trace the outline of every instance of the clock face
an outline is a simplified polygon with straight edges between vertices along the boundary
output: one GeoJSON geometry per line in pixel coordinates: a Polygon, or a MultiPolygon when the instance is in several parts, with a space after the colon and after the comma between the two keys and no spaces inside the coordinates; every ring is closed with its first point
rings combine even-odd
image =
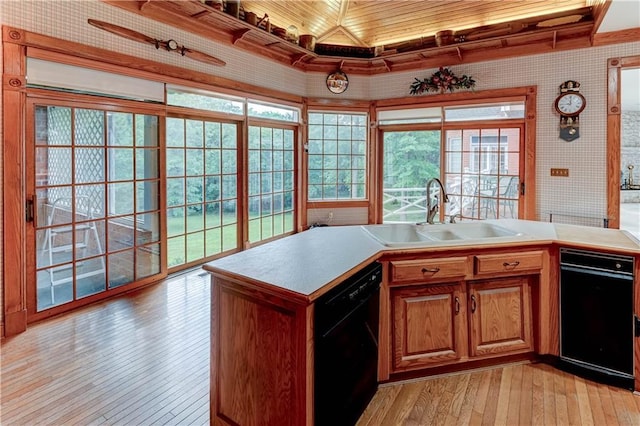
{"type": "Polygon", "coordinates": [[[575,93],[566,93],[559,96],[556,100],[555,107],[558,112],[563,115],[568,116],[575,116],[580,114],[584,109],[586,105],[585,98],[581,94],[575,93]]]}

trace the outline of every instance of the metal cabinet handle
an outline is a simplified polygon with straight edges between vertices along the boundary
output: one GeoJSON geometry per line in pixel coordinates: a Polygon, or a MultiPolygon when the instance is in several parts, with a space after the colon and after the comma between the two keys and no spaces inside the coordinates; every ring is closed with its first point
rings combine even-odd
{"type": "Polygon", "coordinates": [[[471,312],[474,313],[475,313],[477,306],[475,295],[472,294],[470,298],[471,298],[471,312]]]}
{"type": "Polygon", "coordinates": [[[509,267],[513,268],[517,267],[520,263],[519,261],[514,261],[516,262],[504,262],[503,265],[505,268],[509,268],[509,267]]]}
{"type": "Polygon", "coordinates": [[[440,268],[436,267],[434,268],[422,268],[422,272],[423,274],[427,273],[431,273],[435,274],[435,273],[439,272],[440,268]]]}
{"type": "Polygon", "coordinates": [[[460,310],[460,302],[459,297],[456,296],[455,299],[455,313],[456,315],[459,314],[460,310]]]}

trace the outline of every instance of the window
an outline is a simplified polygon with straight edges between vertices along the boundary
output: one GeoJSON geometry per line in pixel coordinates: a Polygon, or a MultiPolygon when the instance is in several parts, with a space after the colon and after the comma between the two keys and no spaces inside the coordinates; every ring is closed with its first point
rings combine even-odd
{"type": "Polygon", "coordinates": [[[482,127],[446,130],[445,135],[445,163],[449,166],[445,173],[445,183],[449,199],[446,208],[446,215],[455,214],[467,219],[508,218],[517,218],[520,190],[520,155],[523,131],[521,127],[489,127],[482,127]]]}
{"type": "Polygon", "coordinates": [[[399,222],[424,222],[426,217],[426,182],[431,178],[441,176],[440,157],[441,146],[440,137],[440,130],[410,130],[406,131],[383,131],[383,219],[384,223],[399,222]]]}
{"type": "Polygon", "coordinates": [[[237,247],[237,226],[238,222],[237,201],[237,127],[235,123],[225,123],[195,119],[187,119],[167,117],[167,205],[168,267],[173,267],[198,261],[237,247]]]}
{"type": "Polygon", "coordinates": [[[308,201],[343,200],[366,200],[367,126],[367,114],[360,114],[309,112],[308,155],[308,201]]]}
{"type": "Polygon", "coordinates": [[[285,121],[295,123],[299,122],[299,109],[282,105],[278,105],[266,103],[261,103],[253,101],[248,101],[248,112],[247,114],[249,117],[262,118],[273,120],[285,121]]]}
{"type": "Polygon", "coordinates": [[[426,183],[429,178],[437,177],[441,178],[449,198],[441,215],[441,220],[457,214],[461,219],[519,218],[523,176],[524,118],[524,101],[465,106],[384,110],[378,111],[383,147],[382,222],[424,222],[426,215],[426,183]]]}
{"type": "Polygon", "coordinates": [[[293,232],[294,228],[294,195],[295,183],[294,152],[295,142],[293,129],[270,126],[259,126],[251,125],[249,129],[249,157],[248,184],[249,242],[256,242],[293,232]]]}
{"type": "Polygon", "coordinates": [[[172,86],[168,86],[166,91],[167,103],[169,105],[184,107],[192,109],[196,109],[230,114],[243,115],[245,110],[244,105],[244,99],[190,88],[181,88],[172,86]]]}

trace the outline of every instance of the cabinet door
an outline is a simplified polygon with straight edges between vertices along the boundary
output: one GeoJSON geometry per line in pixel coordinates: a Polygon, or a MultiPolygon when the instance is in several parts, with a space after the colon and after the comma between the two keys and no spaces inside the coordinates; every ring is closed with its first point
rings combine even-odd
{"type": "Polygon", "coordinates": [[[393,371],[401,371],[454,362],[466,355],[466,310],[464,306],[463,287],[461,282],[444,285],[418,286],[405,287],[392,289],[393,359],[393,371]]]}
{"type": "Polygon", "coordinates": [[[470,314],[470,356],[484,356],[499,355],[512,352],[525,352],[533,350],[530,283],[528,277],[510,278],[469,282],[468,305],[470,314]]]}

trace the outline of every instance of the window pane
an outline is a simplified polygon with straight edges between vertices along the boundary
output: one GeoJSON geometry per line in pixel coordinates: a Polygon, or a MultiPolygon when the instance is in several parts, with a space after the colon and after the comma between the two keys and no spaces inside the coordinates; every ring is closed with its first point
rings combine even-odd
{"type": "MultiPolygon", "coordinates": [[[[237,189],[237,125],[233,123],[225,123],[193,119],[176,122],[176,141],[181,131],[186,135],[184,148],[167,148],[167,206],[167,225],[169,240],[168,266],[171,268],[203,260],[207,257],[221,253],[223,246],[221,239],[221,225],[228,224],[233,228],[238,226],[236,207],[237,189]]],[[[225,250],[237,248],[237,241],[227,243],[225,250]]]]}
{"type": "Polygon", "coordinates": [[[423,222],[426,217],[426,182],[431,178],[440,177],[440,131],[404,131],[400,132],[385,132],[383,142],[383,222],[423,222]]]}
{"type": "Polygon", "coordinates": [[[248,202],[249,224],[249,242],[257,242],[293,231],[293,226],[286,227],[282,225],[282,221],[274,220],[274,215],[281,214],[283,210],[293,211],[293,202],[286,208],[284,199],[293,195],[285,194],[285,190],[294,189],[286,187],[288,183],[286,176],[290,173],[294,173],[293,130],[274,127],[264,127],[250,126],[249,133],[250,137],[260,140],[249,140],[249,146],[254,148],[249,150],[249,165],[248,186],[249,198],[248,202]]]}
{"type": "Polygon", "coordinates": [[[282,105],[276,105],[272,104],[260,103],[249,101],[248,104],[248,115],[252,117],[257,117],[293,122],[297,122],[299,118],[299,109],[282,105]]]}
{"type": "Polygon", "coordinates": [[[175,87],[167,87],[167,105],[183,106],[192,109],[198,109],[221,112],[232,114],[244,114],[244,109],[243,102],[241,99],[205,91],[196,91],[192,89],[183,89],[175,87]]]}
{"type": "MultiPolygon", "coordinates": [[[[308,166],[308,178],[309,182],[308,195],[308,200],[365,199],[365,192],[357,190],[358,186],[366,184],[366,160],[364,156],[366,149],[366,114],[329,113],[313,112],[308,115],[310,123],[309,127],[308,166]],[[362,174],[352,173],[361,170],[362,174]]],[[[293,160],[292,155],[284,158],[286,168],[293,160]]]]}

